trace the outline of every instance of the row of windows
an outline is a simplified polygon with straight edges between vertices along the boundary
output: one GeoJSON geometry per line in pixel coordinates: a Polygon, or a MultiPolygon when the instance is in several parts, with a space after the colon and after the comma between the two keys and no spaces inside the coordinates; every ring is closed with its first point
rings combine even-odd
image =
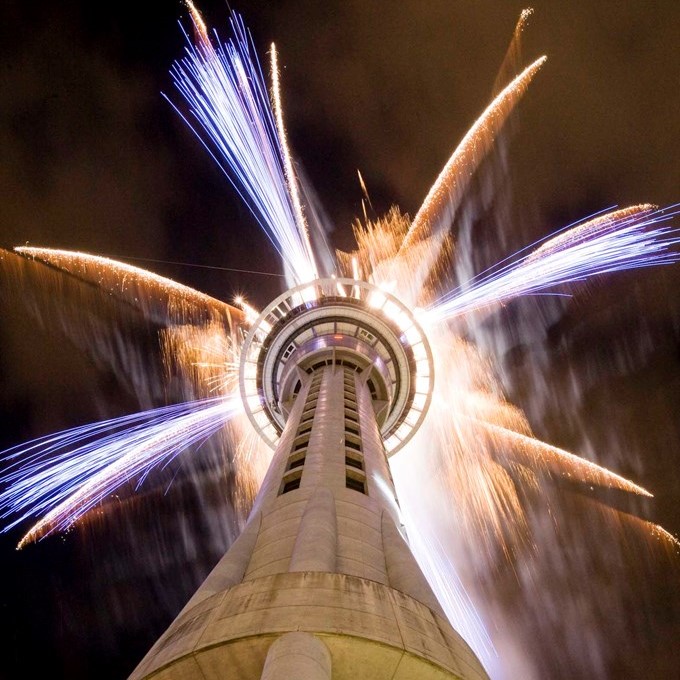
{"type": "MultiPolygon", "coordinates": [[[[366,494],[366,482],[358,416],[354,378],[354,372],[345,368],[344,385],[345,449],[345,482],[346,488],[366,494]]],[[[321,383],[321,373],[313,377],[303,412],[288,460],[286,471],[283,477],[280,494],[286,493],[300,487],[302,474],[321,383]]]]}
{"type": "Polygon", "coordinates": [[[363,470],[363,462],[360,457],[355,456],[348,452],[345,457],[345,465],[356,469],[363,470]]]}
{"type": "Polygon", "coordinates": [[[354,372],[345,369],[344,381],[345,468],[345,482],[346,488],[366,494],[366,484],[364,468],[364,460],[362,452],[357,404],[354,372]]]}
{"type": "Polygon", "coordinates": [[[280,494],[286,493],[300,487],[302,474],[308,445],[313,424],[313,420],[319,394],[322,375],[318,374],[313,377],[304,407],[304,410],[296,434],[283,478],[280,494]]]}

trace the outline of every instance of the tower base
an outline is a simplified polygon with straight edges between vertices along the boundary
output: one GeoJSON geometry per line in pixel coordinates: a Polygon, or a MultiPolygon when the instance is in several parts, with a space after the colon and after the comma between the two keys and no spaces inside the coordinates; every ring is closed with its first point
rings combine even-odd
{"type": "MultiPolygon", "coordinates": [[[[137,668],[131,679],[154,678],[158,680],[235,680],[267,678],[286,655],[305,654],[293,645],[279,644],[275,655],[269,653],[275,643],[288,633],[303,632],[324,644],[330,656],[330,679],[335,680],[357,680],[363,678],[374,680],[485,680],[487,676],[472,651],[446,620],[418,601],[394,589],[370,580],[334,573],[298,572],[278,574],[245,582],[207,598],[180,616],[159,640],[137,668]]],[[[317,649],[311,649],[317,657],[318,677],[325,678],[324,654],[317,649]]],[[[304,673],[297,678],[318,678],[304,673]]],[[[293,641],[299,646],[305,644],[304,640],[293,641]]]]}

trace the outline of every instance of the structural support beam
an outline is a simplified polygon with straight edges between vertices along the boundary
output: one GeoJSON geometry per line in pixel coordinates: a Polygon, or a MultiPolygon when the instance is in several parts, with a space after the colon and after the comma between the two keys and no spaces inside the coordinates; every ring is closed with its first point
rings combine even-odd
{"type": "Polygon", "coordinates": [[[281,636],[272,644],[268,651],[262,675],[260,680],[331,680],[331,656],[326,646],[320,639],[309,633],[297,632],[291,632],[281,636]]]}
{"type": "Polygon", "coordinates": [[[305,571],[335,572],[336,568],[337,538],[337,526],[335,500],[331,490],[321,487],[316,489],[314,493],[307,503],[300,525],[299,531],[294,546],[290,567],[290,572],[305,571]]]}

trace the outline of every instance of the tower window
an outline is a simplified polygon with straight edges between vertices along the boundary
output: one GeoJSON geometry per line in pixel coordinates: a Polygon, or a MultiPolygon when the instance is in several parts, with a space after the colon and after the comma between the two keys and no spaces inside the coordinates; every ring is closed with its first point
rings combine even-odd
{"type": "Polygon", "coordinates": [[[371,395],[374,400],[378,398],[377,391],[373,382],[372,379],[368,379],[366,383],[371,395]]]}
{"type": "Polygon", "coordinates": [[[361,470],[363,470],[363,465],[362,461],[353,457],[347,456],[345,458],[345,465],[361,470]]]}
{"type": "Polygon", "coordinates": [[[296,477],[284,483],[281,494],[284,494],[291,491],[299,488],[301,481],[301,477],[296,477]]]}
{"type": "Polygon", "coordinates": [[[364,482],[348,475],[346,478],[346,488],[354,490],[366,494],[364,482]]]}
{"type": "Polygon", "coordinates": [[[305,457],[303,456],[301,457],[291,461],[288,466],[289,470],[292,469],[298,468],[303,466],[305,462],[305,457]]]}

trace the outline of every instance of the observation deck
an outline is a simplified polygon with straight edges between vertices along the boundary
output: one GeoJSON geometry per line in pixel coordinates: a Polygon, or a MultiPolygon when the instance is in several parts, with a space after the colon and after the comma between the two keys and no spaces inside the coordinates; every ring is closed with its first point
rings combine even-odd
{"type": "Polygon", "coordinates": [[[269,446],[276,447],[301,386],[304,376],[325,365],[340,365],[352,368],[361,375],[371,394],[376,416],[387,454],[393,455],[408,442],[423,421],[430,403],[434,378],[432,353],[423,331],[410,310],[392,295],[364,281],[331,278],[319,280],[286,291],[265,308],[253,325],[243,347],[240,374],[240,389],[247,414],[256,430],[269,446]]]}

